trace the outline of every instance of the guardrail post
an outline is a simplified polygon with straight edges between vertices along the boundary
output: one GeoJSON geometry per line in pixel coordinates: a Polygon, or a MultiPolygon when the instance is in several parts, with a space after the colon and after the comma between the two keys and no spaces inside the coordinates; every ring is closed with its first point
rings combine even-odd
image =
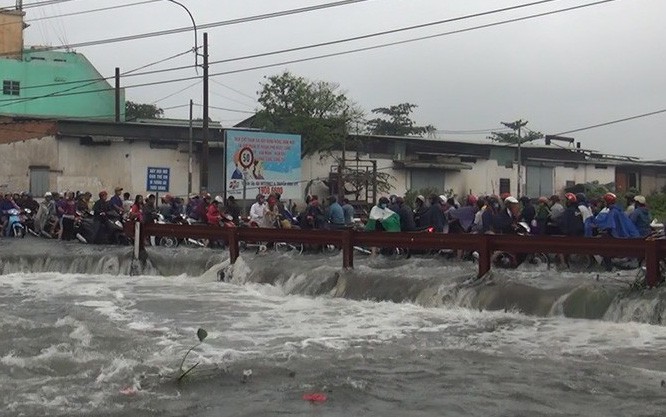
{"type": "Polygon", "coordinates": [[[491,265],[491,260],[492,252],[490,243],[491,235],[483,234],[480,237],[478,251],[479,255],[478,264],[478,273],[477,277],[480,278],[490,271],[491,265]]]}
{"type": "Polygon", "coordinates": [[[659,283],[661,275],[659,258],[658,251],[657,240],[645,240],[645,256],[646,278],[646,283],[649,288],[656,287],[659,283]]]}
{"type": "Polygon", "coordinates": [[[346,269],[353,269],[353,263],[354,241],[353,237],[354,231],[352,230],[344,230],[342,233],[342,239],[341,244],[343,259],[343,267],[346,269]]]}
{"type": "Polygon", "coordinates": [[[236,228],[229,228],[227,235],[227,242],[229,247],[230,259],[230,263],[233,264],[235,263],[239,256],[239,239],[238,232],[236,228]]]}

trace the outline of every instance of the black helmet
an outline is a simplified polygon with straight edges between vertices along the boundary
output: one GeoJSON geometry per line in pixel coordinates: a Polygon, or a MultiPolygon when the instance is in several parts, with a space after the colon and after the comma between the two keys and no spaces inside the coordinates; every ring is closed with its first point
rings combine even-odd
{"type": "Polygon", "coordinates": [[[388,206],[389,202],[389,199],[385,197],[381,197],[378,201],[378,204],[387,204],[388,206]]]}

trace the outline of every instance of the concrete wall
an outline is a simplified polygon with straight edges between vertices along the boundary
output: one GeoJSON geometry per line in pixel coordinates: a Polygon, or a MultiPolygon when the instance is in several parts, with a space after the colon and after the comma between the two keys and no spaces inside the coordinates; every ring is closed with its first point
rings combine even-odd
{"type": "MultiPolygon", "coordinates": [[[[170,149],[151,149],[149,142],[142,141],[128,142],[115,142],[108,146],[81,146],[78,139],[56,139],[52,137],[47,137],[2,145],[0,153],[0,191],[18,192],[30,190],[30,166],[44,166],[50,169],[50,189],[54,191],[77,190],[86,190],[95,194],[103,189],[110,191],[117,186],[121,186],[133,195],[139,193],[146,194],[146,171],[148,166],[171,168],[169,193],[183,196],[187,194],[188,156],[186,152],[170,149]]],[[[193,190],[199,190],[199,165],[196,158],[193,162],[193,190]]]]}
{"type": "MultiPolygon", "coordinates": [[[[188,153],[172,149],[151,149],[148,141],[120,142],[113,142],[108,146],[81,146],[78,139],[61,139],[59,143],[59,164],[63,172],[58,176],[56,185],[59,190],[88,190],[94,193],[102,189],[111,190],[117,186],[121,186],[132,194],[146,194],[146,183],[147,167],[165,167],[170,168],[170,194],[183,196],[187,194],[188,153]]],[[[199,190],[199,163],[195,160],[193,164],[193,190],[199,190]]]]}
{"type": "Polygon", "coordinates": [[[23,13],[16,11],[2,11],[0,14],[0,53],[2,58],[20,58],[23,47],[23,13]]]}
{"type": "Polygon", "coordinates": [[[49,167],[51,171],[50,178],[52,186],[55,186],[58,173],[56,172],[59,168],[58,162],[57,143],[55,137],[46,137],[41,139],[34,139],[6,144],[3,144],[0,153],[0,191],[5,192],[14,192],[29,191],[30,185],[30,166],[42,166],[49,167]]]}

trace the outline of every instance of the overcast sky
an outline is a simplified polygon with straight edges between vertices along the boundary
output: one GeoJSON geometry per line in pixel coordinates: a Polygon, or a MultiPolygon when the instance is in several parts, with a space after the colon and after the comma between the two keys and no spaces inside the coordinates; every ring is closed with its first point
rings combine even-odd
{"type": "MultiPolygon", "coordinates": [[[[434,124],[442,138],[461,138],[450,131],[477,131],[501,127],[500,121],[529,120],[528,128],[547,134],[554,134],[666,108],[665,0],[616,0],[607,3],[533,19],[357,53],[214,77],[210,85],[210,106],[249,112],[257,108],[256,97],[263,77],[286,71],[309,78],[339,83],[348,96],[369,113],[372,108],[407,102],[419,105],[413,117],[420,124],[434,124]]],[[[208,29],[211,62],[438,21],[535,1],[521,0],[370,0],[301,14],[208,29]]],[[[165,0],[95,13],[33,21],[26,32],[26,45],[61,45],[188,26],[191,22],[184,9],[165,0]]],[[[516,10],[332,46],[211,66],[211,73],[224,72],[453,31],[594,2],[590,0],[560,0],[516,10]]],[[[662,143],[666,129],[666,112],[653,116],[571,134],[583,147],[610,153],[666,160],[666,148],[662,143]]],[[[77,48],[106,76],[112,75],[115,66],[127,71],[193,48],[193,33],[182,33],[126,42],[77,48]]],[[[198,25],[333,2],[328,0],[181,0],[190,9],[198,25]]],[[[156,86],[126,89],[126,99],[138,102],[153,103],[165,108],[187,104],[190,98],[201,104],[201,85],[191,80],[156,86]]],[[[27,20],[116,5],[137,3],[141,0],[71,0],[49,6],[26,8],[27,20]]],[[[122,85],[196,76],[191,68],[180,71],[125,79],[122,85]]],[[[211,116],[227,127],[249,115],[245,113],[211,109],[211,116]]],[[[194,64],[191,54],[158,65],[154,69],[194,64]]],[[[187,107],[165,111],[167,116],[187,118],[187,107]]],[[[468,140],[485,140],[487,133],[464,134],[468,140]]],[[[0,0],[0,6],[14,6],[14,0],[0,0]]]]}

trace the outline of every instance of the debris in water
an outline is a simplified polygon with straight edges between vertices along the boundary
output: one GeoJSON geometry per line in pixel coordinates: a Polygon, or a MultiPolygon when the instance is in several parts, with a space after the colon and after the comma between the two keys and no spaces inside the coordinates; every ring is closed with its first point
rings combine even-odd
{"type": "Polygon", "coordinates": [[[288,374],[288,375],[290,378],[294,378],[296,376],[296,372],[294,371],[290,371],[288,374]]]}
{"type": "Polygon", "coordinates": [[[308,394],[304,394],[302,398],[304,399],[302,400],[308,401],[314,403],[322,403],[327,401],[327,397],[326,394],[322,393],[312,393],[308,394]]]}
{"type": "Polygon", "coordinates": [[[251,381],[252,379],[253,371],[250,369],[246,369],[248,370],[243,370],[243,374],[241,378],[241,383],[247,383],[251,381]]]}
{"type": "Polygon", "coordinates": [[[600,278],[599,274],[596,274],[596,281],[599,281],[600,278]]]}
{"type": "Polygon", "coordinates": [[[138,391],[135,387],[131,386],[127,386],[119,390],[120,394],[128,396],[133,396],[137,394],[139,392],[138,391]]]}
{"type": "Polygon", "coordinates": [[[666,387],[666,380],[661,380],[661,387],[666,387]]]}

